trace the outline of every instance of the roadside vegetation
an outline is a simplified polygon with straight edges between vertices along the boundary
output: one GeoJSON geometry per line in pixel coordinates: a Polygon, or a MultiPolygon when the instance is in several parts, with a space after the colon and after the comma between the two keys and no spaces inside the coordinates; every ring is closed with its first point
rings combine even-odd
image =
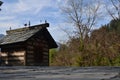
{"type": "Polygon", "coordinates": [[[63,12],[67,15],[69,21],[75,25],[73,26],[77,29],[74,36],[68,36],[70,37],[68,41],[60,46],[59,50],[55,50],[55,49],[50,51],[50,65],[53,66],[120,66],[120,10],[118,4],[120,4],[120,1],[118,0],[110,0],[110,1],[113,6],[114,10],[117,10],[113,13],[106,5],[106,9],[108,13],[112,18],[112,20],[107,24],[102,26],[98,29],[96,29],[92,30],[92,27],[96,26],[97,22],[96,22],[98,19],[100,15],[99,16],[99,12],[102,13],[99,10],[101,3],[100,5],[100,2],[95,3],[98,5],[94,6],[94,4],[88,5],[87,6],[87,2],[85,6],[82,4],[84,4],[83,0],[69,0],[68,6],[64,8],[63,12]],[[118,1],[118,3],[117,3],[113,1],[118,1]],[[84,6],[86,10],[85,12],[84,10],[84,6]],[[86,17],[85,15],[86,13],[86,17]]]}
{"type": "Polygon", "coordinates": [[[50,51],[50,56],[51,62],[50,60],[51,65],[56,66],[120,66],[120,20],[113,20],[107,25],[105,25],[101,27],[98,29],[92,31],[90,36],[87,36],[84,40],[84,47],[81,51],[79,48],[80,48],[79,42],[80,38],[78,36],[77,38],[75,37],[71,38],[67,43],[61,45],[59,50],[54,49],[50,51]]]}

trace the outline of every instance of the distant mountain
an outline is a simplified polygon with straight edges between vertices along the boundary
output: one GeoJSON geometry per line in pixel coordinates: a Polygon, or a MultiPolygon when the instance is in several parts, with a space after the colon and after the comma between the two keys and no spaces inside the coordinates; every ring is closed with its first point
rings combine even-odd
{"type": "Polygon", "coordinates": [[[4,38],[4,34],[0,34],[0,40],[3,36],[4,38]]]}

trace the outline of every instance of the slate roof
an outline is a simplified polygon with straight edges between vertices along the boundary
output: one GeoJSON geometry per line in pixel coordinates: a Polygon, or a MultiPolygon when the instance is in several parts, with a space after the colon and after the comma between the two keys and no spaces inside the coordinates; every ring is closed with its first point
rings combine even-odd
{"type": "MultiPolygon", "coordinates": [[[[49,24],[47,23],[39,25],[37,25],[23,28],[12,30],[6,31],[7,33],[7,35],[0,40],[0,45],[12,44],[13,43],[23,42],[27,40],[39,31],[44,27],[49,27],[49,24]]],[[[56,47],[56,44],[54,40],[50,34],[47,35],[51,36],[49,38],[50,40],[48,41],[52,41],[52,45],[53,43],[56,47]]]]}
{"type": "Polygon", "coordinates": [[[4,37],[0,40],[2,40],[0,44],[2,45],[5,44],[3,45],[8,44],[15,43],[24,41],[31,37],[32,36],[37,32],[40,30],[38,29],[35,29],[31,30],[25,30],[20,32],[16,32],[8,34],[4,37]]]}

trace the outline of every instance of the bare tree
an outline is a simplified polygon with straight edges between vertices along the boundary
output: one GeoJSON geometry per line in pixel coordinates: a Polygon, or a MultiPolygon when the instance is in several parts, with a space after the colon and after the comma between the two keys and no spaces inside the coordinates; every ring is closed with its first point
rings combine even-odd
{"type": "Polygon", "coordinates": [[[120,19],[120,0],[108,0],[111,2],[112,6],[110,5],[109,7],[107,3],[106,5],[106,9],[110,16],[115,20],[120,19]]]}
{"type": "Polygon", "coordinates": [[[86,36],[90,33],[91,29],[96,23],[97,19],[99,15],[100,2],[96,1],[97,0],[93,0],[87,1],[89,0],[85,1],[87,0],[68,0],[68,2],[67,6],[64,7],[63,11],[66,15],[67,16],[69,21],[74,24],[74,28],[75,26],[77,30],[78,35],[79,33],[80,43],[80,49],[83,49],[84,45],[84,40],[85,36],[86,36]]]}

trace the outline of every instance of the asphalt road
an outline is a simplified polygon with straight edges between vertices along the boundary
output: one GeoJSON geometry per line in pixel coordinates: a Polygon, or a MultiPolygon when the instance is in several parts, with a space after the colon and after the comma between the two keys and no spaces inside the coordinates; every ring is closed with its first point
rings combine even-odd
{"type": "Polygon", "coordinates": [[[120,67],[47,67],[31,66],[13,66],[15,67],[11,66],[1,66],[0,69],[0,80],[120,80],[120,67]]]}

